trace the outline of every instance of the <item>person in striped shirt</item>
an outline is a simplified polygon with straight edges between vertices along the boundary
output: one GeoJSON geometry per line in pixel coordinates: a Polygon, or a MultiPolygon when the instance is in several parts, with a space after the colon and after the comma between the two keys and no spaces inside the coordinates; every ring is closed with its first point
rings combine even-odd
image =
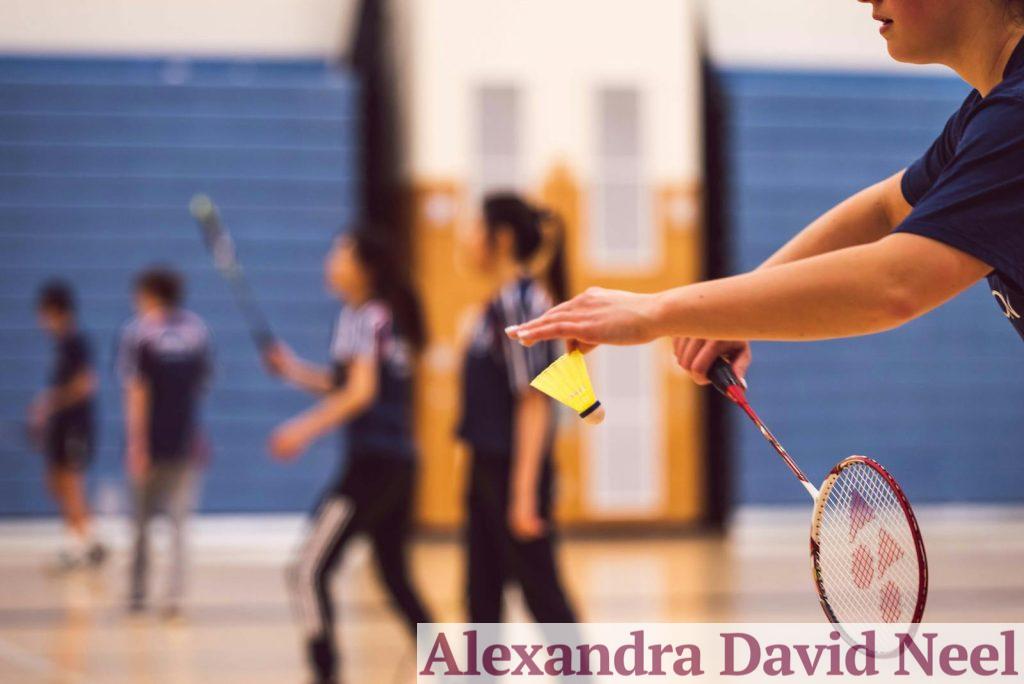
{"type": "Polygon", "coordinates": [[[289,571],[289,584],[297,614],[303,623],[309,661],[319,684],[338,682],[338,657],[336,645],[334,612],[328,582],[351,539],[365,533],[371,540],[380,576],[413,637],[418,623],[432,622],[410,579],[407,554],[416,480],[417,454],[413,431],[413,375],[415,359],[427,340],[417,298],[383,231],[364,227],[337,240],[325,263],[328,286],[344,300],[331,347],[332,366],[325,369],[301,360],[280,342],[264,355],[270,372],[294,385],[322,397],[316,405],[280,426],[271,437],[270,450],[278,459],[289,460],[298,456],[317,438],[341,425],[346,427],[343,469],[323,494],[308,535],[289,571]]]}

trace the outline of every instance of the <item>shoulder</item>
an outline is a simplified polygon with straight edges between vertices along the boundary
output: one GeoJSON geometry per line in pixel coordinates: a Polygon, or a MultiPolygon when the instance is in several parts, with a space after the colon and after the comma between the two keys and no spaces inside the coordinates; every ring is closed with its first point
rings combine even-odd
{"type": "Polygon", "coordinates": [[[552,307],[553,301],[546,288],[533,278],[524,278],[505,285],[500,291],[496,299],[497,304],[502,308],[505,317],[516,322],[523,322],[540,315],[552,307]]]}
{"type": "Polygon", "coordinates": [[[391,311],[387,304],[378,300],[374,300],[355,307],[347,306],[343,308],[339,314],[337,326],[337,330],[354,329],[376,329],[391,322],[391,311]]]}
{"type": "Polygon", "coordinates": [[[209,329],[204,319],[194,312],[186,309],[181,309],[178,313],[180,323],[204,335],[209,335],[209,329]]]}
{"type": "Polygon", "coordinates": [[[965,124],[965,138],[1005,139],[1010,138],[1024,140],[1024,83],[1019,86],[1001,89],[991,94],[975,107],[970,118],[965,124]]]}
{"type": "Polygon", "coordinates": [[[385,302],[378,300],[373,300],[360,307],[359,313],[360,319],[376,329],[391,322],[392,318],[392,312],[390,307],[385,302]]]}
{"type": "Polygon", "coordinates": [[[160,327],[164,330],[173,330],[176,336],[184,341],[191,349],[198,350],[206,347],[210,339],[210,332],[204,320],[194,312],[184,309],[179,309],[160,327]]]}
{"type": "Polygon", "coordinates": [[[120,329],[119,336],[120,340],[124,343],[129,342],[136,342],[142,338],[144,329],[144,323],[140,317],[134,316],[123,323],[120,329]]]}

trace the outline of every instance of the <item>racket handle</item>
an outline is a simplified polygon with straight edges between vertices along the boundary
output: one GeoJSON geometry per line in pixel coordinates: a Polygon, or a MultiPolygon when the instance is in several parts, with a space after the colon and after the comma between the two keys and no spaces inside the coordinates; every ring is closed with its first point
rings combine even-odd
{"type": "Polygon", "coordinates": [[[736,374],[730,363],[723,357],[719,357],[712,365],[708,372],[708,378],[715,389],[728,398],[733,399],[727,390],[731,387],[745,388],[745,384],[736,374]]]}

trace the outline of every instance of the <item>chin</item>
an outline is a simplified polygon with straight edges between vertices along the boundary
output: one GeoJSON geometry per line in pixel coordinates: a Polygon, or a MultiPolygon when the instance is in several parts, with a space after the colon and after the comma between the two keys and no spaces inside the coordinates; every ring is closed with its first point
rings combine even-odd
{"type": "Polygon", "coordinates": [[[891,40],[887,42],[887,50],[892,59],[900,63],[920,65],[935,63],[935,60],[920,51],[908,48],[908,47],[897,42],[891,40]]]}

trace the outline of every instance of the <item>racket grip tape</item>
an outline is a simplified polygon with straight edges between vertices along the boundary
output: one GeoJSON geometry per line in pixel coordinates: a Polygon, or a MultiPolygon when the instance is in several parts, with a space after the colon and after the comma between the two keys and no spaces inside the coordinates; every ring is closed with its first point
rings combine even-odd
{"type": "Polygon", "coordinates": [[[739,388],[741,392],[745,388],[745,384],[736,374],[731,364],[725,358],[719,357],[712,365],[708,372],[708,378],[713,386],[722,394],[730,399],[734,399],[728,388],[734,387],[739,388]]]}

